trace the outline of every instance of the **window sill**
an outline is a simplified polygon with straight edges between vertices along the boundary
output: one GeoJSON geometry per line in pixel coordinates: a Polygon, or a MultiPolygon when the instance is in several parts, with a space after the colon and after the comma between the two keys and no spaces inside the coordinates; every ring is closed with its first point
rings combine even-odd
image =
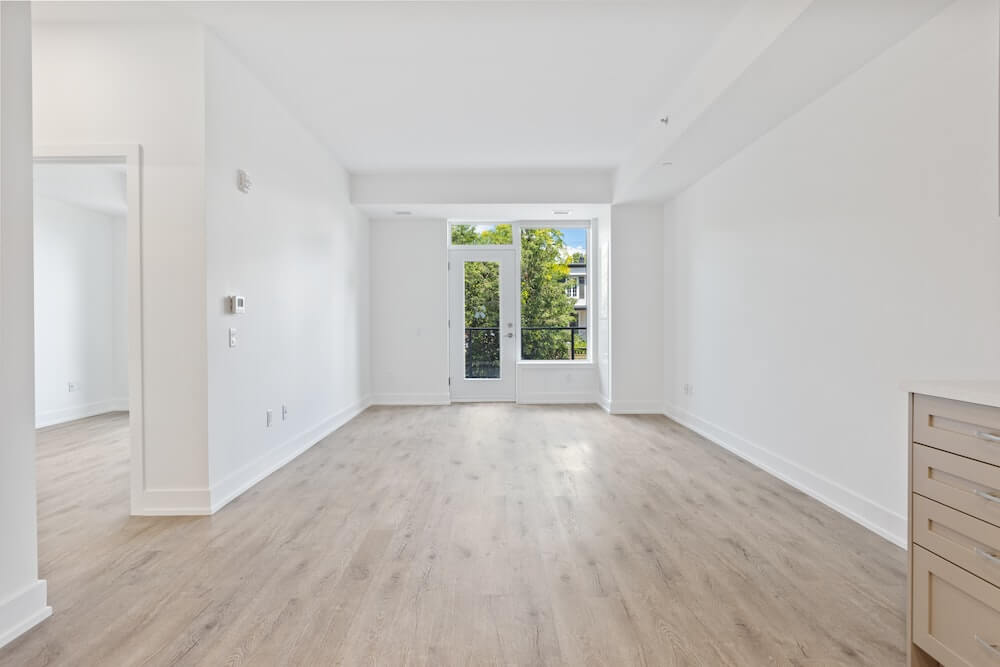
{"type": "Polygon", "coordinates": [[[540,368],[545,367],[552,367],[565,368],[568,366],[589,367],[594,366],[594,362],[591,358],[587,360],[518,360],[516,365],[520,366],[540,368]]]}

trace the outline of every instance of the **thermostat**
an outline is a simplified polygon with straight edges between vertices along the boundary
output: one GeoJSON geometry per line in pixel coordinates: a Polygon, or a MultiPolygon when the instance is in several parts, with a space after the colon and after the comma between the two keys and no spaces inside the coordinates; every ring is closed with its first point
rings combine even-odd
{"type": "Polygon", "coordinates": [[[246,307],[246,302],[245,297],[241,296],[228,296],[229,308],[229,312],[233,314],[240,314],[245,313],[246,307]]]}

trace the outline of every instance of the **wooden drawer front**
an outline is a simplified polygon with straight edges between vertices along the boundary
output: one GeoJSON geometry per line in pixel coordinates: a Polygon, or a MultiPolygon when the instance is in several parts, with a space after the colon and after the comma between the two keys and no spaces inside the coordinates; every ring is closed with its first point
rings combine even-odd
{"type": "Polygon", "coordinates": [[[913,444],[913,488],[915,492],[1000,527],[1000,468],[917,444],[913,444]]]}
{"type": "Polygon", "coordinates": [[[945,666],[997,667],[1000,663],[1000,589],[988,583],[918,546],[913,546],[913,641],[945,666]]]}
{"type": "Polygon", "coordinates": [[[953,563],[985,579],[996,586],[1000,586],[1000,528],[987,523],[918,495],[913,496],[913,538],[916,543],[953,563]]]}
{"type": "Polygon", "coordinates": [[[920,395],[913,395],[913,439],[920,443],[1000,466],[1000,409],[991,407],[920,395]]]}

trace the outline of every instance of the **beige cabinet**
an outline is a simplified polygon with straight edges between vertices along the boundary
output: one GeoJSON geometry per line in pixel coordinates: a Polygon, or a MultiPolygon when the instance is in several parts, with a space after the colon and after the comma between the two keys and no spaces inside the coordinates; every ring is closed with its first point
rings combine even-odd
{"type": "Polygon", "coordinates": [[[910,667],[947,666],[1000,667],[1000,402],[989,397],[988,392],[969,392],[958,389],[937,394],[910,392],[909,614],[910,667]],[[957,398],[981,398],[989,398],[986,404],[957,398]]]}

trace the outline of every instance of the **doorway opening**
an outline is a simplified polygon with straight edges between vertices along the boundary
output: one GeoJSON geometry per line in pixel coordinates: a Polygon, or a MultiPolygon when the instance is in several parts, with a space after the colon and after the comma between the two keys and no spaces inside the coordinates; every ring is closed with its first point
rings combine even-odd
{"type": "Polygon", "coordinates": [[[134,513],[143,488],[142,306],[141,297],[140,150],[138,146],[46,149],[36,150],[34,169],[34,225],[35,413],[37,433],[39,513],[59,515],[72,509],[121,508],[134,513]],[[110,478],[120,480],[120,485],[92,484],[110,478]],[[103,489],[102,497],[89,497],[89,488],[103,489]]]}

